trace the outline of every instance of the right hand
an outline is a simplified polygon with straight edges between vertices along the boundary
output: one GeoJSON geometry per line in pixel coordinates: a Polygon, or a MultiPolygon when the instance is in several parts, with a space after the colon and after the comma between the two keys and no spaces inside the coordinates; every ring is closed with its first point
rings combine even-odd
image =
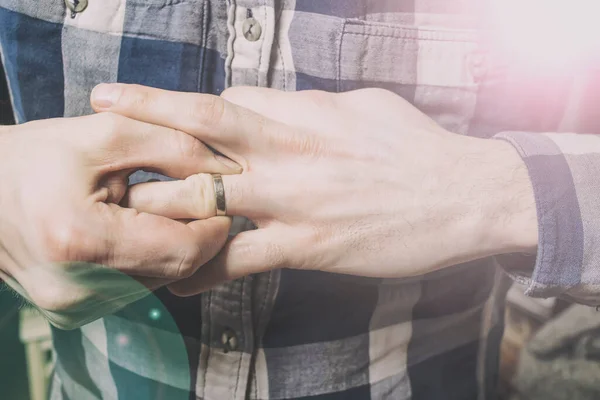
{"type": "Polygon", "coordinates": [[[229,174],[241,172],[235,163],[217,156],[197,139],[180,131],[137,121],[111,113],[83,117],[44,120],[11,127],[0,127],[0,277],[48,316],[55,325],[65,328],[73,327],[75,317],[79,325],[115,310],[111,302],[118,301],[121,306],[142,296],[141,291],[156,288],[192,275],[197,268],[216,255],[226,241],[231,222],[228,217],[214,217],[206,204],[198,204],[208,219],[189,221],[178,221],[125,208],[119,205],[127,190],[128,176],[137,170],[153,171],[175,178],[187,178],[186,185],[204,193],[208,204],[214,204],[214,191],[210,174],[193,175],[201,172],[229,174]],[[61,318],[69,313],[72,318],[61,318]]]}

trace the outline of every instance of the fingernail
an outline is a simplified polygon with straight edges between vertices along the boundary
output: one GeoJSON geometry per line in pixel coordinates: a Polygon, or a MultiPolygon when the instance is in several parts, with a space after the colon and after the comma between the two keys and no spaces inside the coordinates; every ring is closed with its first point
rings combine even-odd
{"type": "Polygon", "coordinates": [[[218,161],[229,169],[234,171],[234,172],[238,173],[242,172],[242,168],[237,163],[230,159],[224,156],[219,155],[215,155],[216,160],[218,161]]]}
{"type": "Polygon", "coordinates": [[[121,89],[117,85],[109,84],[105,84],[103,83],[98,85],[92,90],[91,97],[92,102],[96,107],[106,109],[110,108],[118,99],[121,89]]]}

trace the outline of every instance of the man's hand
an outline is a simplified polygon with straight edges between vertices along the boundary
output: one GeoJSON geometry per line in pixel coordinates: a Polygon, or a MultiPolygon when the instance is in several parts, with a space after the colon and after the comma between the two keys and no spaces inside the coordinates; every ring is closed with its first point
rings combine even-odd
{"type": "MultiPolygon", "coordinates": [[[[237,162],[245,169],[241,175],[223,177],[229,214],[246,216],[256,223],[258,230],[242,233],[235,237],[215,259],[189,279],[170,285],[171,290],[183,295],[196,293],[219,281],[280,267],[311,269],[379,277],[403,277],[417,275],[473,259],[509,251],[530,250],[537,244],[537,227],[533,195],[525,166],[511,145],[500,141],[470,138],[447,132],[401,98],[387,91],[371,89],[338,94],[319,92],[286,93],[268,89],[236,88],[225,91],[221,97],[169,92],[136,86],[116,85],[99,87],[92,102],[97,111],[111,111],[136,119],[188,132],[237,162]]],[[[203,204],[202,197],[193,201],[196,192],[189,191],[179,182],[139,184],[131,189],[128,201],[136,209],[173,218],[205,218],[195,204],[203,204]]]]}
{"type": "MultiPolygon", "coordinates": [[[[132,295],[130,286],[120,284],[117,276],[108,272],[115,271],[126,280],[125,274],[132,276],[151,289],[193,275],[197,268],[214,256],[226,242],[230,221],[228,217],[218,217],[185,223],[119,206],[126,192],[128,176],[138,169],[153,171],[176,178],[192,177],[180,183],[192,193],[212,178],[201,172],[238,173],[240,168],[230,161],[218,157],[197,139],[177,130],[153,125],[110,113],[104,113],[80,118],[44,120],[13,127],[1,127],[0,135],[0,274],[41,309],[52,312],[81,313],[82,318],[91,316],[92,310],[96,305],[132,295]]],[[[207,190],[206,196],[215,196],[207,190]]]]}

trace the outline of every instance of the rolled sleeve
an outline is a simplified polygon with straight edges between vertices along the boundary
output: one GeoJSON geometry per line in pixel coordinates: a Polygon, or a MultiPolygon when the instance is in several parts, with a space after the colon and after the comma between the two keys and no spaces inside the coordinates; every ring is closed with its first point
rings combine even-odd
{"type": "Polygon", "coordinates": [[[528,269],[505,267],[510,276],[527,286],[526,294],[535,297],[561,297],[588,305],[600,305],[600,135],[553,133],[503,132],[495,136],[496,139],[505,140],[514,146],[526,164],[532,184],[535,197],[539,230],[538,250],[534,266],[528,269]]]}

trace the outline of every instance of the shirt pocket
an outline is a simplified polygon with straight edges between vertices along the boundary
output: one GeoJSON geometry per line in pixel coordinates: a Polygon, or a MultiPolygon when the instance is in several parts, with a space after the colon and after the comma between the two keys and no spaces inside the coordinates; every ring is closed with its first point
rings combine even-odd
{"type": "Polygon", "coordinates": [[[379,87],[393,91],[407,100],[447,129],[457,133],[466,133],[475,107],[478,84],[476,64],[478,34],[476,30],[450,29],[391,24],[360,20],[344,20],[339,47],[338,90],[345,91],[366,87],[379,87]]]}
{"type": "Polygon", "coordinates": [[[67,10],[64,0],[40,0],[34,1],[12,0],[0,0],[0,7],[12,12],[48,22],[58,23],[63,21],[67,10]]]}

